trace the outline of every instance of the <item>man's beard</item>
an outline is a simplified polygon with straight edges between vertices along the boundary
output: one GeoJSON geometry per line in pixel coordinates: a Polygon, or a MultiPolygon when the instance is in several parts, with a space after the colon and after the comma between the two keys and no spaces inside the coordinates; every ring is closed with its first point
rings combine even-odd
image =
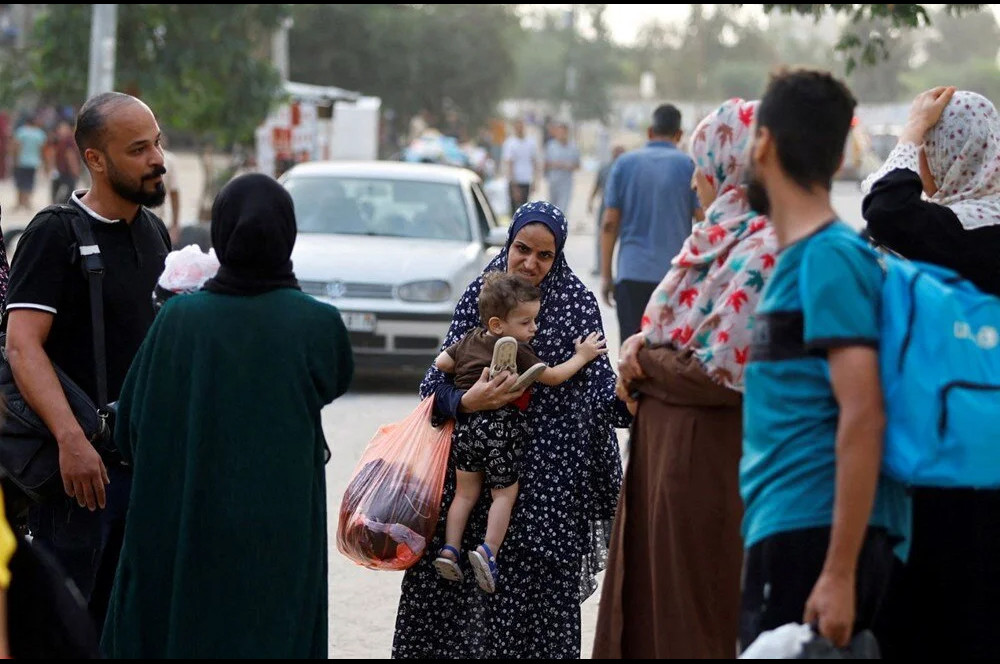
{"type": "Polygon", "coordinates": [[[748,203],[751,209],[759,215],[770,216],[770,201],[766,190],[763,184],[755,175],[754,170],[751,165],[747,170],[746,190],[748,203]]]}
{"type": "Polygon", "coordinates": [[[148,207],[158,207],[164,203],[166,196],[166,191],[162,180],[158,182],[152,192],[145,191],[143,187],[145,180],[154,178],[165,173],[166,169],[161,166],[156,167],[153,173],[140,179],[138,185],[134,186],[115,166],[112,160],[108,157],[108,174],[110,186],[114,192],[122,198],[130,202],[148,207]]]}

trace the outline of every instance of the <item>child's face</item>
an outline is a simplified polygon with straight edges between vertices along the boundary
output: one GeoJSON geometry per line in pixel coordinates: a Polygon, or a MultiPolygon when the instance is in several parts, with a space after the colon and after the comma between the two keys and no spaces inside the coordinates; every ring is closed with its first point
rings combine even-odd
{"type": "Polygon", "coordinates": [[[499,336],[512,336],[520,342],[531,342],[537,330],[536,320],[540,307],[540,301],[522,302],[509,313],[506,319],[499,319],[499,336]]]}

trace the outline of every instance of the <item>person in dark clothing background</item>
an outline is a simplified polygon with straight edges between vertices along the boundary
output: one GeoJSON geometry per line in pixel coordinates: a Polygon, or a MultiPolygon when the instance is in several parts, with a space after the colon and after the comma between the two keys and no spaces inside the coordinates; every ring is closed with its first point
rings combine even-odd
{"type": "MultiPolygon", "coordinates": [[[[978,94],[941,85],[916,96],[904,129],[884,165],[862,184],[866,193],[862,208],[869,238],[906,258],[936,264],[953,269],[985,292],[1000,296],[1000,117],[992,102],[978,94]]],[[[881,628],[879,636],[885,656],[988,658],[1000,656],[1000,643],[994,634],[1000,615],[1000,490],[919,487],[914,489],[912,542],[907,562],[899,564],[889,600],[891,622],[881,628]]]]}

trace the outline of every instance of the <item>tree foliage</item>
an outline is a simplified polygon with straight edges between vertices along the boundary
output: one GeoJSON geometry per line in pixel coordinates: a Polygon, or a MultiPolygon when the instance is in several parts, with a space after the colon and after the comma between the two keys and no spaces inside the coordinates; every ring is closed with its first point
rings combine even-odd
{"type": "MultiPolygon", "coordinates": [[[[898,101],[917,90],[946,81],[1000,99],[996,53],[1000,30],[986,5],[943,5],[939,12],[928,5],[762,5],[764,21],[750,19],[734,5],[693,5],[684,24],[649,23],[641,28],[637,44],[624,46],[611,41],[603,4],[569,5],[562,9],[542,5],[322,4],[268,5],[141,5],[118,5],[115,88],[141,96],[154,110],[167,130],[188,133],[218,147],[247,141],[282,94],[271,51],[271,37],[286,16],[294,19],[288,34],[291,80],[340,87],[381,98],[387,117],[401,131],[410,117],[425,109],[442,118],[448,110],[458,112],[472,136],[505,98],[541,100],[577,119],[611,119],[612,96],[626,88],[637,97],[641,73],[653,72],[659,98],[714,103],[731,96],[755,97],[763,90],[769,69],[783,63],[846,68],[848,83],[863,102],[898,101]]],[[[0,43],[0,106],[31,103],[79,106],[86,93],[92,5],[41,5],[28,50],[19,53],[0,43]]]]}
{"type": "Polygon", "coordinates": [[[339,5],[293,5],[294,24],[289,34],[291,78],[301,82],[342,87],[378,97],[402,121],[425,109],[440,117],[449,109],[461,113],[469,125],[478,125],[495,112],[495,107],[508,90],[513,74],[514,39],[521,29],[510,5],[339,5]]]}
{"type": "MultiPolygon", "coordinates": [[[[919,28],[931,25],[931,17],[924,5],[910,4],[763,4],[764,13],[775,11],[787,14],[793,13],[811,17],[818,21],[829,12],[848,19],[848,25],[843,28],[836,49],[846,55],[846,73],[851,73],[859,64],[872,65],[889,56],[893,30],[919,28]]],[[[944,11],[947,15],[957,16],[982,10],[987,5],[973,4],[945,4],[944,11]]]]}
{"type": "MultiPolygon", "coordinates": [[[[223,146],[252,139],[254,130],[281,96],[280,77],[271,63],[271,35],[287,12],[287,5],[215,5],[142,4],[118,6],[114,89],[139,96],[150,105],[164,126],[193,134],[206,143],[223,146]]],[[[49,5],[41,12],[32,32],[32,45],[25,74],[42,103],[78,106],[86,99],[91,16],[91,5],[49,5]]]]}

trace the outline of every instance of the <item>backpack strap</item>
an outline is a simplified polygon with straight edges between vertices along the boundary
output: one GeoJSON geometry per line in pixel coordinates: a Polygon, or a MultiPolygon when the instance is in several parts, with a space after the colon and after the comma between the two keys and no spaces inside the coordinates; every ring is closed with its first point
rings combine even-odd
{"type": "Polygon", "coordinates": [[[90,291],[92,331],[98,404],[99,409],[108,403],[105,331],[105,325],[103,307],[103,279],[105,268],[99,245],[95,241],[89,219],[82,216],[79,209],[71,205],[57,204],[48,206],[42,210],[51,212],[66,219],[74,235],[83,273],[88,282],[90,291]]]}

